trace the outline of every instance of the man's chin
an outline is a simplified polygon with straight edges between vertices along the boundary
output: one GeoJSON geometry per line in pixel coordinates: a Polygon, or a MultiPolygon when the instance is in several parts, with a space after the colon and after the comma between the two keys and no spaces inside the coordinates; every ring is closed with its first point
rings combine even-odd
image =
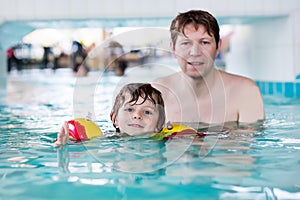
{"type": "Polygon", "coordinates": [[[188,72],[187,70],[186,75],[194,79],[198,79],[203,77],[203,74],[202,73],[197,71],[198,72],[188,72]]]}

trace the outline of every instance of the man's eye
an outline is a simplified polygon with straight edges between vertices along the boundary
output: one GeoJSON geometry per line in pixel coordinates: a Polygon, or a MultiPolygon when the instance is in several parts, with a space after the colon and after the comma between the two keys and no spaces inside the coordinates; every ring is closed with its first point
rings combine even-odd
{"type": "Polygon", "coordinates": [[[181,44],[182,46],[186,46],[190,44],[190,42],[186,41],[185,42],[181,42],[181,44]]]}
{"type": "Polygon", "coordinates": [[[208,41],[202,41],[201,44],[205,45],[209,45],[211,43],[208,41]]]}

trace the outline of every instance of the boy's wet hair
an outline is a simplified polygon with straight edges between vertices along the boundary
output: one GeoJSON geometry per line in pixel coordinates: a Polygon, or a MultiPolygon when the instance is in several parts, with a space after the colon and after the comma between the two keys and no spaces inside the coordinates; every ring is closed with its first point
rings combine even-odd
{"type": "Polygon", "coordinates": [[[207,32],[210,36],[214,36],[216,42],[216,46],[218,49],[218,44],[220,39],[220,35],[219,33],[220,31],[218,23],[215,17],[208,12],[207,11],[197,10],[190,10],[190,11],[183,13],[179,13],[176,18],[172,21],[170,28],[172,42],[174,47],[176,43],[177,38],[180,33],[184,35],[185,35],[184,30],[185,26],[189,24],[191,24],[196,28],[194,29],[198,30],[199,26],[202,25],[204,26],[207,32]]]}
{"type": "MultiPolygon", "coordinates": [[[[125,85],[120,91],[116,97],[115,100],[110,116],[114,124],[115,120],[119,110],[122,106],[125,103],[129,103],[132,105],[139,105],[143,104],[146,100],[150,100],[157,108],[159,112],[159,118],[157,124],[157,130],[161,131],[163,127],[165,122],[165,115],[164,102],[160,91],[151,86],[151,84],[147,83],[132,83],[125,85]],[[127,93],[128,94],[132,97],[131,98],[128,102],[125,102],[127,93]],[[141,103],[137,104],[138,100],[140,97],[144,100],[141,103]]],[[[117,132],[121,131],[117,129],[117,132]]]]}

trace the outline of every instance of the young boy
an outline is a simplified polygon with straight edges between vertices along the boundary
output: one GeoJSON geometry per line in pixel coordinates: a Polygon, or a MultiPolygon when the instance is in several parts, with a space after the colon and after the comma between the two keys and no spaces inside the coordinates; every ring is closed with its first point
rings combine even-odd
{"type": "Polygon", "coordinates": [[[157,133],[161,131],[165,122],[165,117],[164,102],[159,91],[147,83],[132,83],[124,86],[116,97],[115,102],[110,115],[113,123],[116,128],[117,132],[126,133],[129,135],[141,135],[145,133],[157,133]]]}
{"type": "MultiPolygon", "coordinates": [[[[110,116],[113,123],[116,129],[116,132],[125,133],[131,136],[137,136],[146,135],[150,137],[157,133],[161,131],[164,125],[165,121],[165,115],[164,102],[161,95],[160,91],[154,88],[148,83],[131,83],[124,86],[120,91],[116,97],[110,116]]],[[[69,132],[68,123],[65,121],[59,133],[58,132],[57,141],[53,144],[56,146],[60,146],[66,144],[69,138],[69,132]]]]}

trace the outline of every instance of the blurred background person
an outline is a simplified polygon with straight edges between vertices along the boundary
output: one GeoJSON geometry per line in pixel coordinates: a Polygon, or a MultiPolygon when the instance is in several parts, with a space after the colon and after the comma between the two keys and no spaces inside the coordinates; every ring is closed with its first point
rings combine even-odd
{"type": "Polygon", "coordinates": [[[71,57],[73,68],[73,73],[77,76],[86,76],[90,70],[88,65],[86,61],[85,63],[85,60],[89,52],[95,47],[95,43],[92,43],[90,46],[86,47],[81,43],[83,42],[73,41],[72,46],[72,53],[71,57]]]}
{"type": "Polygon", "coordinates": [[[105,57],[104,61],[105,69],[109,71],[114,71],[117,76],[121,76],[125,74],[125,71],[128,66],[128,62],[125,57],[125,53],[122,45],[116,41],[110,41],[106,49],[105,50],[105,57]]]}
{"type": "Polygon", "coordinates": [[[17,68],[18,71],[22,69],[19,66],[19,62],[15,55],[14,51],[14,47],[9,48],[6,52],[7,54],[7,72],[10,72],[14,67],[17,68]]]}

